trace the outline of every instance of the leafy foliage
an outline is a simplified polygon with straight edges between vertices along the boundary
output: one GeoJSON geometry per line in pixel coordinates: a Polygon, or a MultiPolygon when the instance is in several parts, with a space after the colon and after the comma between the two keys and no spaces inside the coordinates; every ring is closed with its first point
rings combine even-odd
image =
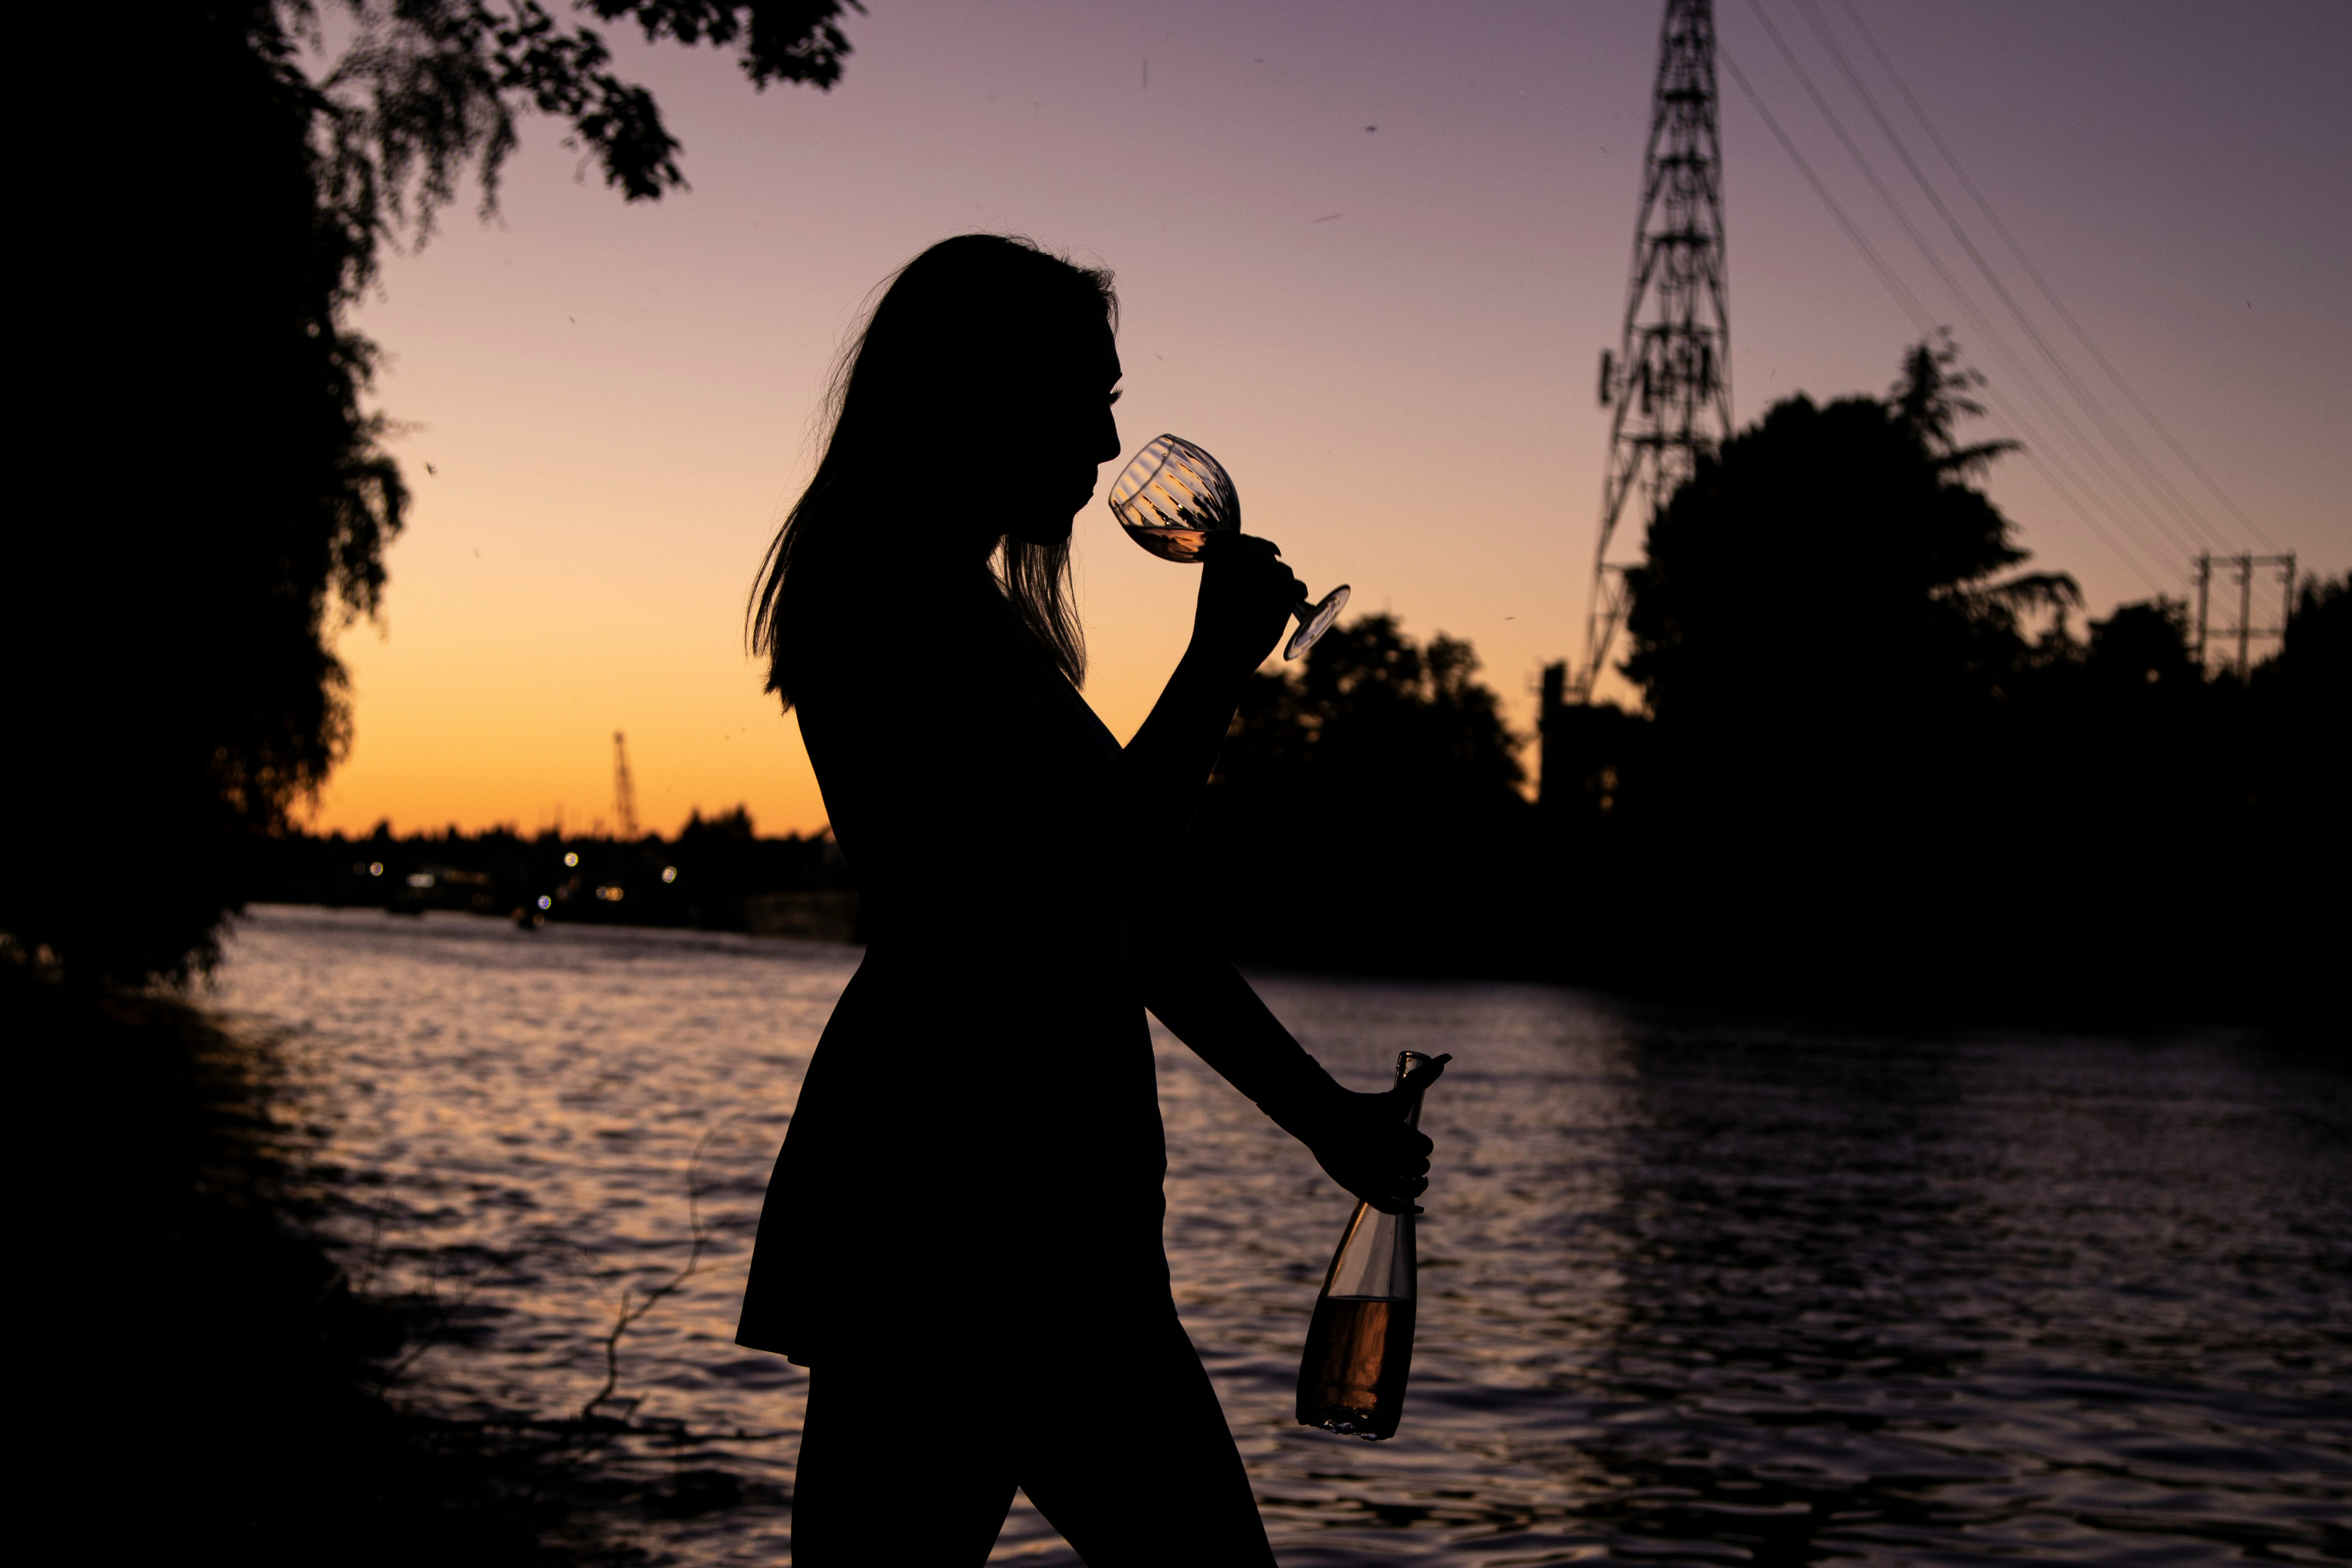
{"type": "MultiPolygon", "coordinates": [[[[467,169],[478,168],[486,213],[494,208],[499,172],[519,145],[517,114],[530,110],[567,121],[571,137],[627,200],[651,200],[686,183],[677,160],[680,151],[649,91],[614,74],[609,48],[593,27],[562,25],[541,0],[343,0],[357,36],[320,84],[317,111],[332,205],[342,221],[372,241],[408,220],[428,232],[436,211],[454,199],[467,169]]],[[[740,47],[740,66],[757,89],[779,81],[831,89],[851,48],[839,26],[843,0],[579,0],[578,7],[606,22],[634,21],[648,40],[740,47]]],[[[290,32],[324,47],[319,0],[287,0],[290,32]]]]}
{"type": "Polygon", "coordinates": [[[1703,463],[1653,525],[1633,589],[1627,673],[1643,687],[1648,717],[1607,723],[1582,708],[1547,713],[1544,807],[1561,865],[1612,889],[1611,905],[1572,914],[1570,941],[1591,973],[1677,991],[1973,1010],[2067,1003],[2156,1013],[2287,1007],[2315,994],[2316,966],[2294,964],[2315,927],[2289,914],[2303,889],[2342,877],[2345,846],[2326,800],[2349,788],[2340,714],[2352,694],[2336,637],[2346,616],[2333,584],[2306,589],[2283,652],[2247,683],[2200,668],[2180,603],[2128,604],[2074,636],[2080,592],[2063,574],[2028,573],[2010,524],[1972,482],[2010,444],[1962,445],[1958,426],[1978,411],[1948,342],[1916,345],[1886,399],[1785,400],[1703,463]],[[2285,982],[2257,998],[2243,977],[2283,963],[2285,982]]]}
{"type": "Polygon", "coordinates": [[[1478,666],[1470,644],[1439,633],[1419,645],[1388,615],[1373,615],[1331,628],[1297,668],[1255,676],[1229,733],[1182,863],[1183,877],[1223,938],[1243,954],[1348,968],[1396,964],[1509,967],[1513,947],[1493,917],[1517,904],[1510,889],[1525,862],[1510,845],[1530,821],[1517,738],[1503,722],[1495,695],[1475,679],[1478,666]]]}
{"type": "Polygon", "coordinates": [[[1969,479],[2012,444],[1957,445],[1955,423],[1974,411],[1969,379],[1950,371],[1951,349],[1921,344],[1906,357],[1906,374],[1887,401],[1853,396],[1820,407],[1802,395],[1782,401],[1707,458],[1650,529],[1644,563],[1628,574],[1633,602],[1626,623],[1633,650],[1623,665],[1659,718],[1743,731],[1766,714],[1779,727],[1809,706],[1799,693],[1824,675],[1834,680],[1841,727],[1859,710],[1867,724],[1906,711],[1990,699],[2030,660],[2021,628],[2034,612],[2060,615],[2082,602],[2072,578],[2042,573],[1995,579],[2024,560],[2010,522],[1969,479]]]}

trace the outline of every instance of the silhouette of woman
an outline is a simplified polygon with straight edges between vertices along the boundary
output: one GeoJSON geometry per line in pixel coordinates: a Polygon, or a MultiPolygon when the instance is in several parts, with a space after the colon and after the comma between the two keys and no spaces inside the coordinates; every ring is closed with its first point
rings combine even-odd
{"type": "Polygon", "coordinates": [[[983,1563],[1018,1486],[1094,1568],[1273,1563],[1246,1477],[1206,1375],[1175,1314],[1160,1236],[1165,1159],[1146,1007],[1359,1194],[1397,1211],[1424,1189],[1429,1141],[1402,1126],[1394,1094],[1352,1094],[1331,1080],[1214,950],[1160,867],[1201,792],[1245,680],[1278,638],[1301,589],[1265,541],[1227,535],[1206,555],[1191,644],[1144,726],[1122,749],[1078,695],[1084,647],[1068,602],[1069,533],[1104,462],[1119,455],[1112,279],[1005,237],[970,235],[939,243],[897,274],[836,378],[826,452],[770,550],[751,616],[774,691],[795,710],[840,845],[860,879],[870,944],[815,1050],[763,1207],[738,1338],[812,1369],[793,1521],[795,1564],[983,1563]]]}

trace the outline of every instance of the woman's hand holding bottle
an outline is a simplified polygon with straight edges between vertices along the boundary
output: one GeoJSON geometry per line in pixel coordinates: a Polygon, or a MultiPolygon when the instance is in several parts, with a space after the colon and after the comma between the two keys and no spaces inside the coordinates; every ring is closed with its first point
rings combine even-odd
{"type": "Polygon", "coordinates": [[[1442,1074],[1447,1055],[1418,1067],[1392,1089],[1377,1093],[1357,1093],[1332,1083],[1301,1104],[1268,1110],[1277,1123],[1305,1142],[1331,1178],[1360,1199],[1385,1214],[1417,1212],[1414,1201],[1427,1189],[1433,1141],[1409,1123],[1405,1118],[1422,1092],[1442,1074]]]}

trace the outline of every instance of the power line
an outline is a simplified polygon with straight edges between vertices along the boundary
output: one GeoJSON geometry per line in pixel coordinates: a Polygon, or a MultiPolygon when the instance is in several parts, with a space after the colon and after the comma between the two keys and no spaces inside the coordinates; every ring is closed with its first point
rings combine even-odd
{"type": "MultiPolygon", "coordinates": [[[[2110,515],[2122,535],[2151,561],[2168,571],[2169,556],[2148,547],[2131,521],[2098,488],[2073,473],[2057,446],[2042,441],[2038,432],[2008,400],[1997,385],[1988,384],[1987,395],[2005,420],[2025,438],[2028,458],[2098,538],[2153,589],[2162,592],[2158,583],[2137,563],[2120,550],[2074,494],[2076,489],[2110,515]],[[2059,482],[2050,471],[2053,465],[2066,476],[2065,482],[2059,482]]],[[[1826,102],[1767,18],[1759,11],[1759,17],[1813,100],[1864,174],[1886,203],[1915,244],[1964,308],[1985,331],[1988,337],[2028,386],[2048,402],[2048,396],[2007,349],[2006,343],[1992,328],[1908,219],[1826,102]]],[[[1860,232],[1834,201],[1790,139],[1770,117],[1760,98],[1743,76],[1738,79],[1743,89],[1811,182],[1852,236],[1860,232]]],[[[1910,301],[1917,321],[1927,319],[1907,288],[1895,284],[1901,299],[1910,301]]],[[[2068,434],[2074,437],[2078,446],[2084,445],[2080,434],[2068,426],[2068,434]]],[[[1864,241],[1857,240],[1869,255],[1875,256],[1864,241]]],[[[1885,268],[1882,275],[1891,275],[1891,268],[1885,268]]],[[[2063,422],[2063,411],[2057,411],[2063,422]]]]}
{"type": "Polygon", "coordinates": [[[1796,0],[1799,10],[1913,178],[1978,270],[2085,413],[2137,474],[2145,487],[2205,542],[2227,544],[2226,539],[2193,510],[2147,458],[2058,354],[1979,249],[1913,155],[1811,0],[1796,0]]]}
{"type": "MultiPolygon", "coordinates": [[[[2123,551],[2084,505],[2057,478],[2041,453],[2032,445],[2021,444],[2021,450],[2052,487],[2117,559],[2132,571],[2152,593],[2162,597],[2166,585],[2139,563],[2123,551]]],[[[2160,571],[2169,573],[2172,563],[2151,551],[2135,536],[2127,533],[2124,536],[2153,561],[2160,571]]],[[[2014,410],[2004,410],[2004,416],[2014,421],[2014,410]]],[[[1998,406],[2001,403],[1996,395],[1993,399],[1998,406]]]]}
{"type": "Polygon", "coordinates": [[[1717,56],[1762,120],[1886,288],[1911,318],[1916,330],[1926,335],[1935,331],[1934,319],[1883,258],[1841,205],[1738,68],[1727,47],[1717,41],[1717,56]]]}
{"type": "MultiPolygon", "coordinates": [[[[2073,444],[2119,490],[2128,495],[2129,488],[2097,447],[2089,441],[2027,367],[1912,221],[1758,1],[1748,0],[1749,7],[1797,79],[1856,165],[1950,294],[2002,361],[2073,444]]],[[[2085,488],[2127,533],[2137,535],[2137,527],[2095,487],[2085,488]]],[[[2161,515],[2148,512],[2146,517],[2179,550],[2194,553],[2195,541],[2181,541],[2161,515]]]]}
{"type": "Polygon", "coordinates": [[[2267,550],[2276,547],[2259,527],[2210,477],[2111,363],[2042,276],[1964,168],[1863,19],[1853,0],[1840,0],[1847,16],[1948,164],[2025,273],[2085,349],[2154,431],[2215,499],[2267,550]]]}
{"type": "MultiPolygon", "coordinates": [[[[1882,257],[1839,202],[1737,65],[1728,49],[1717,40],[1717,56],[1766,125],[1898,305],[1906,312],[1924,340],[1937,330],[1932,316],[1882,257]]],[[[2161,583],[2120,546],[2091,513],[2068,484],[2060,479],[2038,447],[2038,436],[1994,386],[1984,389],[2004,419],[2016,429],[2034,438],[2021,447],[2024,454],[2055,492],[2114,555],[2157,594],[2164,592],[2161,583]]]]}
{"type": "MultiPolygon", "coordinates": [[[[2105,471],[2109,481],[2127,491],[2128,488],[2010,348],[2007,342],[1916,226],[1758,0],[1748,0],[1749,7],[1821,115],[1927,263],[1999,356],[2081,452],[2105,471]]],[[[2085,486],[2126,531],[2137,535],[2137,530],[2105,496],[2085,486]]],[[[2162,519],[2152,519],[2168,534],[2162,519]]]]}

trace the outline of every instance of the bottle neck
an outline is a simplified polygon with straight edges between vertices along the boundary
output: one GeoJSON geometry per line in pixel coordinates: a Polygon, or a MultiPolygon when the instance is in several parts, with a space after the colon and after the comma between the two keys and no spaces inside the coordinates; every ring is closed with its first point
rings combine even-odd
{"type": "MultiPolygon", "coordinates": [[[[1397,1070],[1397,1087],[1402,1087],[1413,1070],[1433,1059],[1424,1053],[1406,1051],[1400,1053],[1397,1070]]],[[[1422,1109],[1423,1092],[1415,1091],[1407,1100],[1404,1120],[1407,1126],[1417,1129],[1418,1120],[1422,1109]]]]}

